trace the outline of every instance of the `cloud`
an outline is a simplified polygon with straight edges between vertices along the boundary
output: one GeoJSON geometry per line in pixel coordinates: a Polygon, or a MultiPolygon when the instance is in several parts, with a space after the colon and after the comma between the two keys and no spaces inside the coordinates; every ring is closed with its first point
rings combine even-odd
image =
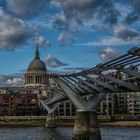
{"type": "Polygon", "coordinates": [[[68,44],[69,46],[72,45],[73,41],[74,43],[74,36],[75,32],[73,31],[65,31],[67,32],[63,32],[59,34],[58,39],[57,39],[60,44],[60,45],[65,46],[68,44]]]}
{"type": "Polygon", "coordinates": [[[140,1],[138,0],[132,0],[130,1],[133,8],[132,12],[130,12],[126,18],[126,22],[129,24],[130,24],[138,20],[139,20],[140,16],[139,12],[140,14],[140,1]]]}
{"type": "Polygon", "coordinates": [[[107,38],[97,41],[90,42],[77,44],[74,44],[74,46],[115,46],[130,45],[139,45],[140,43],[140,37],[135,37],[134,39],[127,41],[124,40],[119,38],[113,37],[109,38],[107,38]]]}
{"type": "Polygon", "coordinates": [[[2,9],[0,9],[0,48],[7,50],[14,50],[15,48],[20,46],[21,44],[26,42],[31,36],[31,31],[28,27],[24,21],[18,18],[16,18],[8,14],[2,9]]]}
{"type": "Polygon", "coordinates": [[[112,2],[107,0],[76,0],[78,1],[72,0],[60,0],[60,4],[63,12],[63,18],[58,17],[58,19],[56,20],[59,26],[59,22],[61,26],[64,25],[64,27],[71,24],[72,22],[76,22],[78,25],[82,25],[88,21],[90,21],[89,20],[93,22],[96,20],[98,20],[100,24],[102,20],[103,25],[104,24],[111,25],[116,25],[118,20],[119,13],[118,10],[116,10],[112,2]]]}
{"type": "Polygon", "coordinates": [[[9,87],[18,87],[23,86],[24,82],[23,79],[19,78],[15,78],[11,79],[6,79],[8,80],[4,83],[9,87]]]}
{"type": "Polygon", "coordinates": [[[24,84],[23,73],[17,73],[19,74],[5,75],[0,75],[0,87],[22,87],[24,84]]]}
{"type": "Polygon", "coordinates": [[[51,45],[50,41],[46,39],[42,36],[39,36],[37,39],[36,37],[35,44],[39,46],[43,46],[46,45],[50,47],[51,45]]]}
{"type": "Polygon", "coordinates": [[[14,14],[19,17],[26,17],[33,16],[38,14],[42,11],[43,11],[47,8],[48,4],[51,1],[49,0],[6,0],[9,10],[14,14]]]}
{"type": "Polygon", "coordinates": [[[128,28],[125,27],[125,26],[119,25],[121,26],[117,26],[114,31],[114,36],[117,36],[115,37],[120,38],[124,40],[132,40],[134,38],[139,36],[139,34],[136,30],[128,28]]]}
{"type": "Polygon", "coordinates": [[[114,29],[113,33],[113,37],[105,38],[101,40],[97,41],[90,42],[79,44],[74,44],[77,46],[113,46],[128,45],[139,45],[140,43],[140,35],[136,30],[125,27],[126,26],[118,25],[120,26],[116,26],[114,29]]]}
{"type": "Polygon", "coordinates": [[[66,67],[68,68],[64,68],[64,70],[73,71],[79,71],[88,69],[89,68],[81,67],[66,67]]]}
{"type": "Polygon", "coordinates": [[[54,22],[53,21],[53,25],[56,29],[63,30],[69,28],[69,25],[68,20],[64,14],[60,14],[56,16],[54,22]]]}
{"type": "Polygon", "coordinates": [[[62,62],[56,58],[52,57],[49,53],[46,57],[44,63],[45,61],[45,64],[52,68],[56,68],[61,66],[65,66],[69,64],[67,64],[62,62]]]}
{"type": "Polygon", "coordinates": [[[104,50],[100,52],[99,51],[100,58],[101,58],[103,62],[105,62],[114,58],[120,55],[115,49],[109,47],[104,50]]]}
{"type": "Polygon", "coordinates": [[[51,6],[58,8],[61,8],[60,1],[56,0],[51,0],[50,5],[51,6]]]}

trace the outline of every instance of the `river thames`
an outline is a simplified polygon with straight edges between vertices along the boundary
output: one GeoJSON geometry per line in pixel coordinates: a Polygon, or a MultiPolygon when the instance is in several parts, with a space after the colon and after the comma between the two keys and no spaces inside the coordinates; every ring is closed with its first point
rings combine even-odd
{"type": "MultiPolygon", "coordinates": [[[[67,128],[61,127],[63,128],[50,129],[43,127],[1,127],[0,130],[0,140],[71,140],[72,135],[73,131],[73,128],[71,128],[65,127],[67,128]]],[[[140,140],[140,127],[103,127],[99,130],[101,130],[102,138],[102,140],[136,140],[140,140]]]]}

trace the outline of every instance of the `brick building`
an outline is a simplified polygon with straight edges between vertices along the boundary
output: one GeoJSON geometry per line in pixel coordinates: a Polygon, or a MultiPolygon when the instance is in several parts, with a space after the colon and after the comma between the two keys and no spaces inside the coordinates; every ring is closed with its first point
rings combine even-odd
{"type": "Polygon", "coordinates": [[[11,109],[10,105],[10,101],[11,103],[9,96],[10,98],[9,94],[0,94],[0,115],[8,115],[9,114],[10,116],[11,110],[10,107],[11,109]]]}
{"type": "Polygon", "coordinates": [[[36,113],[38,104],[37,97],[37,95],[35,94],[24,94],[16,93],[18,94],[12,93],[14,94],[10,93],[12,94],[0,94],[0,115],[32,115],[36,113]]]}

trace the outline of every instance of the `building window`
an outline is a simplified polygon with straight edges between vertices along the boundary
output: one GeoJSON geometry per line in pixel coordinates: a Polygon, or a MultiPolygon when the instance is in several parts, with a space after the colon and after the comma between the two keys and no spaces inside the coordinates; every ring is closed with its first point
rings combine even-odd
{"type": "Polygon", "coordinates": [[[22,103],[25,103],[25,99],[22,99],[22,103]]]}
{"type": "Polygon", "coordinates": [[[30,99],[27,99],[27,103],[30,103],[30,99]]]}

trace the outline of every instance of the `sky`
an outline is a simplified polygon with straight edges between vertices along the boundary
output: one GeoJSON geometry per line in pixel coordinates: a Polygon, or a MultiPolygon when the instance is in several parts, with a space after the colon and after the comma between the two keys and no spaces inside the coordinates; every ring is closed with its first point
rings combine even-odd
{"type": "Polygon", "coordinates": [[[0,0],[0,87],[19,86],[23,85],[24,80],[23,76],[31,60],[33,59],[36,45],[39,45],[40,56],[46,65],[48,72],[61,72],[78,71],[96,66],[99,63],[103,63],[118,56],[127,52],[127,50],[133,47],[138,47],[140,44],[140,0],[76,0],[7,0],[0,0]]]}

